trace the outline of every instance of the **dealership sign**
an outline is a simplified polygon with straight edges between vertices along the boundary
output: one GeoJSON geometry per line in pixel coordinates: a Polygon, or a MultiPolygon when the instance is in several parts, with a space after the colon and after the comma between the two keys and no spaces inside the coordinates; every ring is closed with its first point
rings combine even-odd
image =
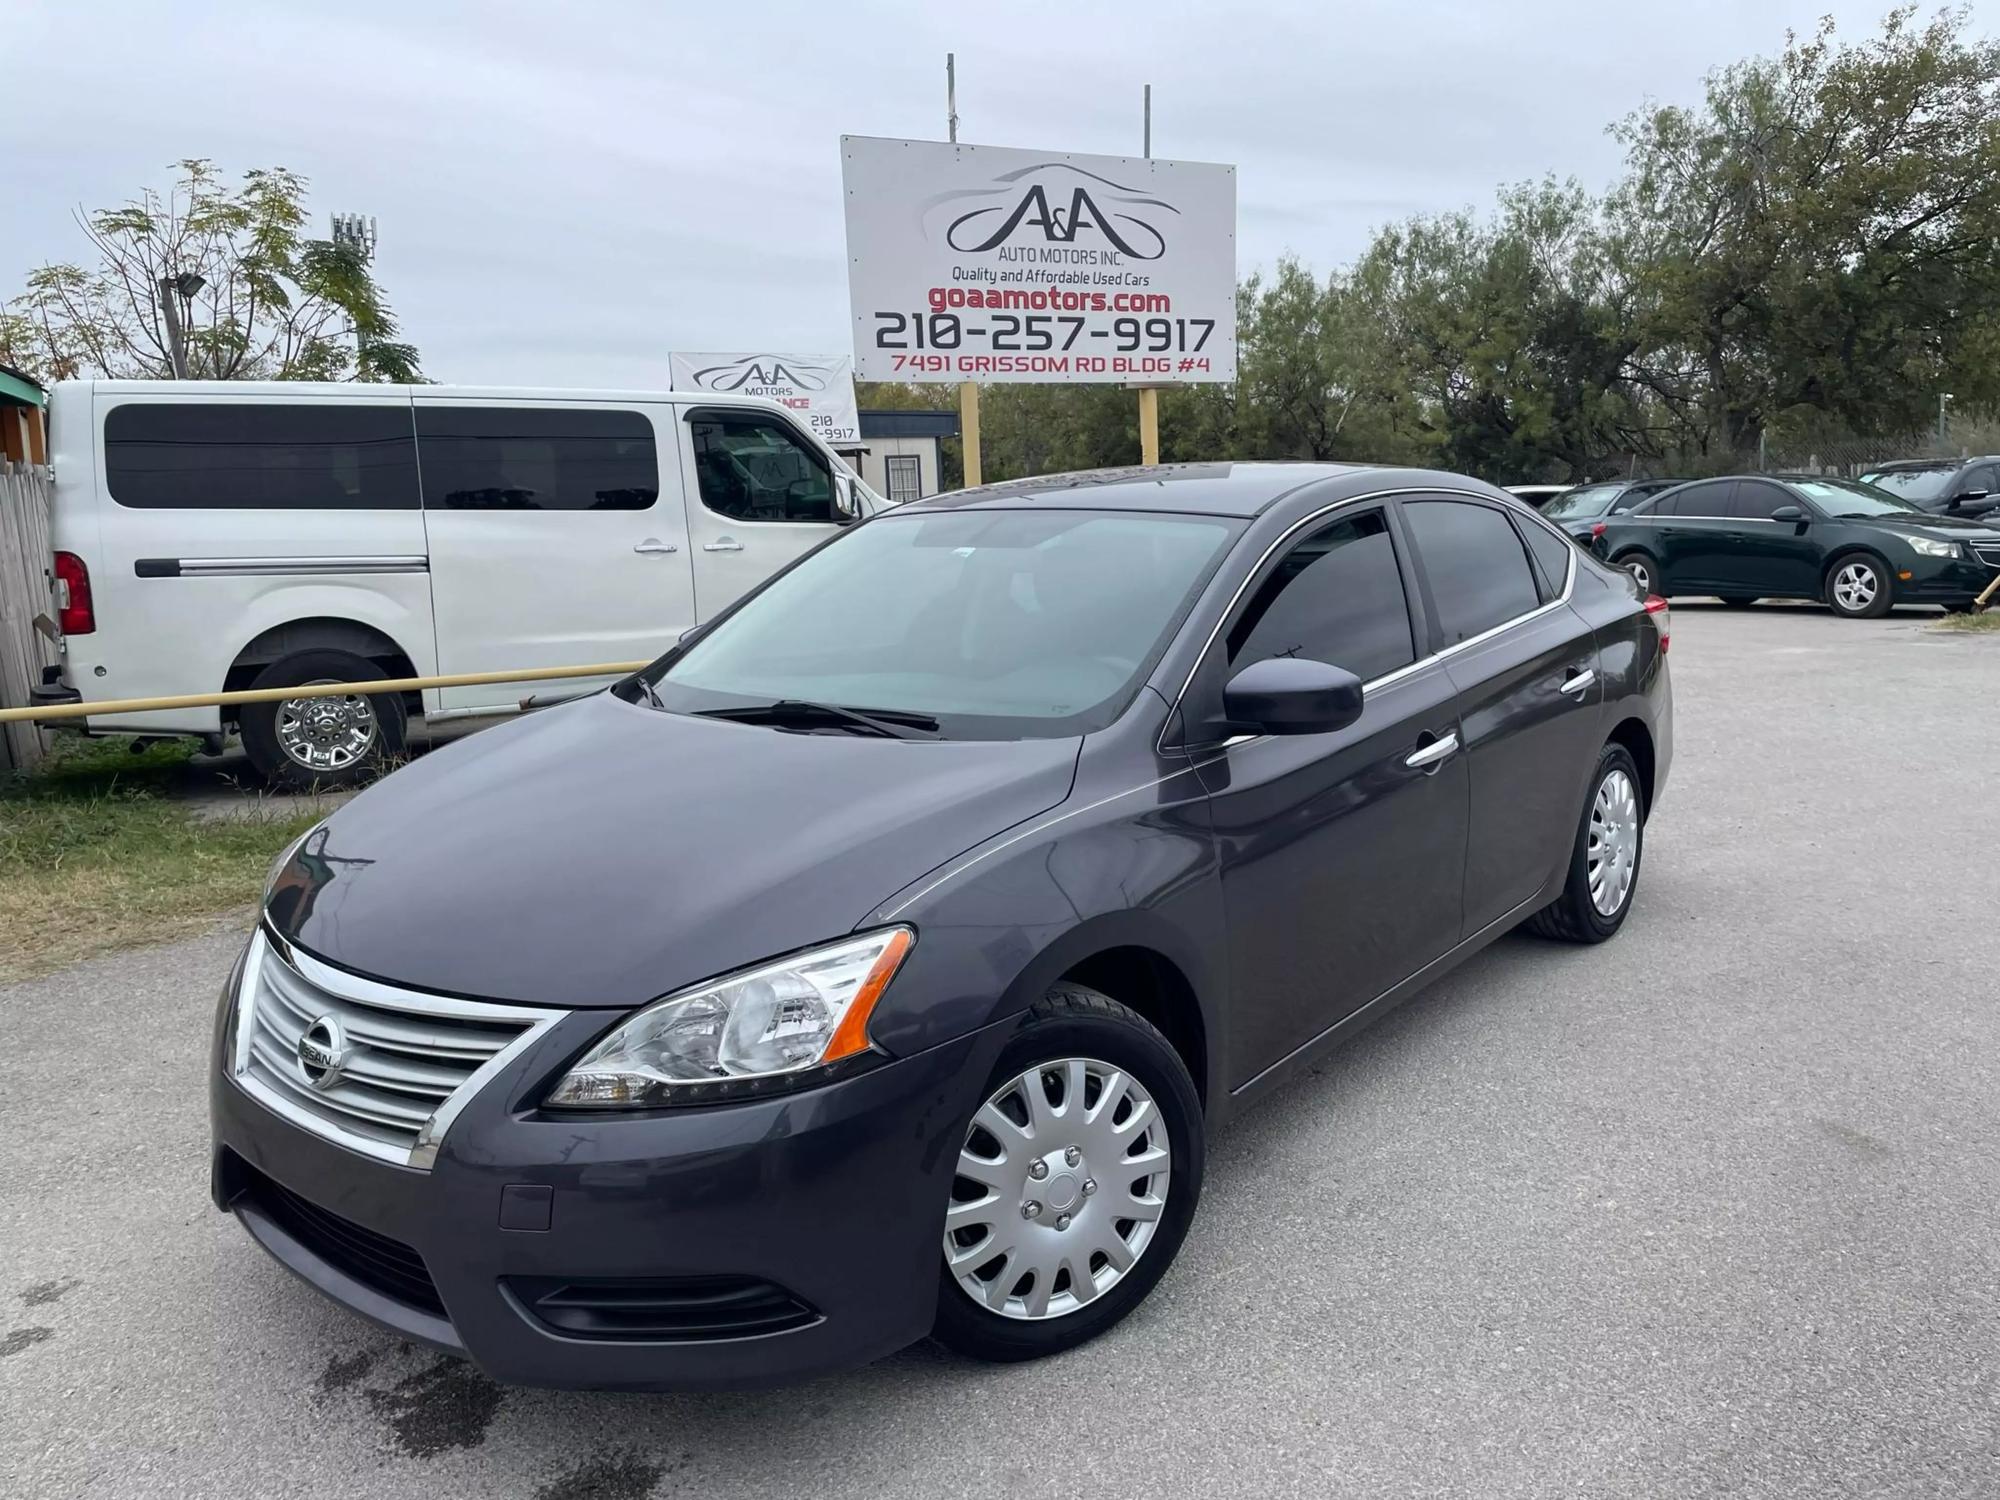
{"type": "Polygon", "coordinates": [[[848,136],[841,138],[851,301],[858,378],[901,381],[1176,383],[1235,379],[1235,172],[1229,166],[848,136]]]}
{"type": "Polygon", "coordinates": [[[846,355],[812,355],[765,353],[674,353],[670,355],[671,386],[678,391],[706,391],[764,397],[792,409],[813,433],[832,446],[859,445],[860,439],[851,357],[846,355]]]}

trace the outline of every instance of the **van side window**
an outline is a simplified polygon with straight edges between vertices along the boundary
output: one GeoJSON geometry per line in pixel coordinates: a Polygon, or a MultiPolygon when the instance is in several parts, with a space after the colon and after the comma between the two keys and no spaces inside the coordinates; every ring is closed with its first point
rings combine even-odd
{"type": "Polygon", "coordinates": [[[560,408],[528,404],[508,406],[433,406],[419,403],[415,416],[426,509],[500,510],[644,510],[654,505],[660,491],[653,424],[642,412],[613,409],[560,408]]]}
{"type": "Polygon", "coordinates": [[[347,405],[317,400],[309,402],[153,402],[120,404],[107,411],[103,433],[107,487],[113,501],[125,507],[175,509],[415,509],[418,504],[416,461],[408,408],[400,405],[347,405]]]}
{"type": "Polygon", "coordinates": [[[701,502],[710,510],[741,521],[832,522],[832,475],[821,456],[784,423],[751,411],[741,414],[709,409],[693,412],[689,424],[701,502]]]}

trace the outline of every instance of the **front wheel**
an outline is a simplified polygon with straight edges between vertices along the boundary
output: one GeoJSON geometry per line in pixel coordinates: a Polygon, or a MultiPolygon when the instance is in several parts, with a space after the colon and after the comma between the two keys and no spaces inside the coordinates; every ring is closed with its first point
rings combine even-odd
{"type": "Polygon", "coordinates": [[[1141,1302],[1173,1262],[1195,1212],[1204,1168],[1200,1101],[1184,1063],[1160,1032],[1135,1013],[1099,992],[1063,983],[1035,1005],[996,1063],[981,1105],[967,1124],[945,1217],[935,1338],[958,1353],[993,1361],[1019,1361],[1061,1352],[1103,1333],[1141,1302]]]}
{"type": "Polygon", "coordinates": [[[1643,847],[1643,817],[1639,773],[1629,750],[1613,742],[1602,749],[1574,843],[1568,876],[1562,893],[1554,902],[1527,920],[1528,930],[1552,939],[1587,944],[1601,943],[1617,933],[1628,913],[1636,887],[1643,847]]]}
{"type": "Polygon", "coordinates": [[[1875,618],[1887,613],[1892,604],[1892,587],[1886,567],[1871,556],[1852,554],[1837,560],[1829,572],[1826,585],[1826,601],[1835,613],[1851,618],[1875,618]]]}

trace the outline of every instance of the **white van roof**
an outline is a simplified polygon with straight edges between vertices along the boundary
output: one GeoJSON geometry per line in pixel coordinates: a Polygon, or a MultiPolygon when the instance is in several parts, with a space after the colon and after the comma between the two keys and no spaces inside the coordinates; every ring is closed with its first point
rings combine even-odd
{"type": "Polygon", "coordinates": [[[75,392],[111,395],[282,396],[301,398],[347,398],[390,395],[468,400],[534,400],[646,402],[699,400],[703,405],[731,405],[784,410],[768,398],[702,391],[644,390],[613,390],[432,384],[406,385],[347,382],[121,380],[89,379],[56,382],[51,393],[75,392]]]}

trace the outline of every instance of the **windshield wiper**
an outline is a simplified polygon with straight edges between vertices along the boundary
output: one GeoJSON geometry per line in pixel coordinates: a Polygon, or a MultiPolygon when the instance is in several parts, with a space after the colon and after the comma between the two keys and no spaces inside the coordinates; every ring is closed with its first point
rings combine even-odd
{"type": "Polygon", "coordinates": [[[939,738],[939,723],[933,716],[897,710],[864,710],[800,699],[783,699],[767,704],[697,711],[699,716],[779,726],[794,725],[831,724],[898,739],[939,738]]]}

